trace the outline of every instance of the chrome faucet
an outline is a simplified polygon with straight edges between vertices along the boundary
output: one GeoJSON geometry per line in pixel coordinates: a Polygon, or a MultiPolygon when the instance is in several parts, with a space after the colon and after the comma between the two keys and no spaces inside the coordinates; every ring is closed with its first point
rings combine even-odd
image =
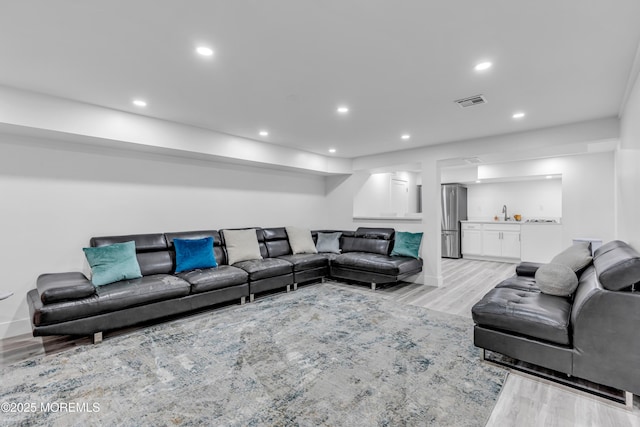
{"type": "Polygon", "coordinates": [[[506,205],[503,205],[502,212],[503,214],[504,212],[504,221],[507,221],[508,219],[507,213],[507,209],[506,205]]]}

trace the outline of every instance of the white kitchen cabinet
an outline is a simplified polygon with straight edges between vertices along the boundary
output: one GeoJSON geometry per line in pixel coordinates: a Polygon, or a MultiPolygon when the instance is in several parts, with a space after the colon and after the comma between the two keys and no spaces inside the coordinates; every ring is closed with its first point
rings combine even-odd
{"type": "Polygon", "coordinates": [[[520,231],[503,231],[502,238],[502,256],[508,258],[520,259],[521,255],[521,235],[520,231]]]}
{"type": "Polygon", "coordinates": [[[495,230],[483,230],[483,238],[482,255],[486,256],[495,257],[502,257],[502,232],[495,230]]]}
{"type": "Polygon", "coordinates": [[[464,223],[462,226],[462,255],[482,255],[482,224],[468,224],[464,223]]]}
{"type": "Polygon", "coordinates": [[[463,256],[469,258],[495,260],[516,261],[520,261],[521,251],[521,247],[520,224],[488,223],[463,222],[462,227],[462,250],[463,256]]]}

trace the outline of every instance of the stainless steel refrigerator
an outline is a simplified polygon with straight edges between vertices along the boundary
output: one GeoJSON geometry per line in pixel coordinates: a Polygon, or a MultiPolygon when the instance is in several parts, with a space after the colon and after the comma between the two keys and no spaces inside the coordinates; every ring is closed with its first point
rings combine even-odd
{"type": "Polygon", "coordinates": [[[467,188],[459,184],[442,184],[441,189],[442,225],[442,257],[451,258],[461,258],[461,225],[460,220],[467,220],[467,188]]]}

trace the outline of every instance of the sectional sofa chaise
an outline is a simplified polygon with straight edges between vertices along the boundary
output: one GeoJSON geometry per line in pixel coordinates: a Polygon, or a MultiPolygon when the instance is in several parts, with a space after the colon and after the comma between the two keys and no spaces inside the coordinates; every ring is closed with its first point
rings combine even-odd
{"type": "Polygon", "coordinates": [[[582,244],[575,245],[554,258],[550,264],[521,263],[516,269],[516,275],[501,282],[473,306],[474,343],[478,347],[496,352],[514,359],[549,369],[569,376],[583,379],[624,391],[624,400],[627,406],[632,406],[632,394],[640,395],[640,293],[636,287],[640,279],[640,254],[623,241],[612,241],[598,248],[591,258],[591,251],[582,244]]]}
{"type": "Polygon", "coordinates": [[[229,263],[232,233],[239,230],[213,230],[103,237],[95,237],[90,240],[90,248],[103,248],[135,241],[135,255],[140,273],[137,278],[120,280],[97,286],[81,272],[43,274],[38,278],[36,288],[28,292],[27,297],[34,336],[57,335],[92,335],[95,343],[101,341],[103,331],[117,329],[196,310],[235,300],[244,304],[247,297],[252,301],[255,294],[279,288],[296,289],[298,284],[332,278],[366,282],[375,290],[377,284],[396,283],[421,272],[423,261],[417,256],[396,256],[393,251],[397,243],[395,229],[361,227],[354,231],[321,230],[311,232],[313,244],[321,237],[329,236],[334,239],[327,252],[312,253],[294,253],[285,227],[244,229],[255,231],[259,254],[237,262],[229,263]],[[177,272],[176,243],[212,238],[213,252],[217,266],[213,268],[196,268],[177,272]]]}

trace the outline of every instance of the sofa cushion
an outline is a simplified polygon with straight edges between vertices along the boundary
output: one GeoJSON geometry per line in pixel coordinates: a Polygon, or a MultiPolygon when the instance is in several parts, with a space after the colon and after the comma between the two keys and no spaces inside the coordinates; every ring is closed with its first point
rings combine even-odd
{"type": "Polygon", "coordinates": [[[214,256],[213,247],[213,237],[206,237],[201,239],[173,239],[173,243],[175,247],[176,257],[176,265],[175,272],[177,273],[192,270],[213,268],[218,265],[214,256]]]}
{"type": "Polygon", "coordinates": [[[392,257],[385,255],[361,252],[351,252],[341,254],[331,261],[333,265],[370,272],[384,274],[392,276],[396,276],[421,270],[422,266],[422,260],[408,257],[392,257]]]}
{"type": "Polygon", "coordinates": [[[253,260],[263,259],[257,237],[257,231],[254,229],[247,229],[243,230],[223,230],[222,232],[228,256],[228,263],[232,265],[240,261],[253,260]]]}
{"type": "Polygon", "coordinates": [[[36,286],[38,291],[39,296],[43,304],[47,304],[61,301],[86,298],[96,293],[96,287],[87,279],[85,275],[79,272],[69,272],[65,273],[43,274],[38,277],[36,286]]]}
{"type": "Polygon", "coordinates": [[[356,237],[371,239],[388,240],[392,240],[394,236],[395,230],[392,228],[386,228],[364,227],[358,227],[354,233],[356,237]]]}
{"type": "Polygon", "coordinates": [[[619,241],[612,241],[602,246],[596,250],[594,264],[599,281],[604,288],[613,291],[618,291],[627,288],[636,283],[640,282],[640,254],[634,249],[626,243],[619,241]]]}
{"type": "Polygon", "coordinates": [[[571,296],[575,291],[578,285],[578,278],[572,268],[566,265],[553,263],[543,265],[536,270],[535,277],[536,283],[541,292],[549,295],[564,296],[571,296]]]}
{"type": "Polygon", "coordinates": [[[417,233],[403,232],[396,232],[394,244],[391,256],[404,256],[416,258],[419,258],[419,252],[423,234],[422,232],[417,233]]]}
{"type": "Polygon", "coordinates": [[[92,282],[94,286],[100,286],[127,279],[132,279],[142,277],[141,271],[136,256],[135,241],[119,243],[98,247],[83,248],[84,253],[91,268],[92,274],[92,282]]]}
{"type": "Polygon", "coordinates": [[[324,267],[328,266],[329,262],[327,257],[322,254],[295,254],[291,255],[285,255],[278,258],[284,260],[293,265],[293,271],[297,272],[304,271],[312,269],[324,267]]]}
{"type": "Polygon", "coordinates": [[[328,233],[318,232],[317,237],[316,248],[318,253],[333,253],[340,254],[340,238],[343,234],[340,232],[328,233]]]}
{"type": "Polygon", "coordinates": [[[121,281],[98,287],[95,294],[86,298],[44,305],[40,312],[37,325],[42,325],[55,323],[92,316],[103,313],[110,312],[163,300],[176,298],[188,295],[190,291],[190,284],[175,276],[161,274],[159,275],[145,276],[141,278],[121,281]]]}
{"type": "Polygon", "coordinates": [[[572,245],[555,256],[550,262],[553,264],[562,264],[568,266],[578,275],[582,273],[592,262],[591,249],[590,242],[577,242],[572,245]]]}
{"type": "Polygon", "coordinates": [[[497,288],[508,288],[526,291],[533,292],[540,292],[534,277],[524,276],[513,276],[504,280],[494,287],[497,288]]]}
{"type": "Polygon", "coordinates": [[[342,241],[342,253],[354,252],[363,253],[363,252],[387,256],[390,252],[391,241],[387,240],[371,238],[366,238],[343,236],[342,241]]]}
{"type": "Polygon", "coordinates": [[[549,295],[538,292],[530,292],[508,288],[494,288],[472,307],[472,316],[475,323],[480,326],[492,329],[496,329],[515,333],[562,345],[571,345],[569,322],[570,324],[571,304],[567,298],[549,295]]]}
{"type": "Polygon", "coordinates": [[[276,228],[266,228],[262,230],[265,245],[268,253],[268,257],[275,258],[292,253],[285,228],[286,227],[280,227],[276,228]]]}
{"type": "Polygon", "coordinates": [[[318,252],[314,243],[311,233],[309,229],[300,228],[296,227],[286,227],[286,231],[291,248],[293,254],[304,254],[306,253],[313,254],[318,252]]]}
{"type": "Polygon", "coordinates": [[[181,278],[190,284],[192,293],[200,293],[242,284],[248,282],[248,273],[241,269],[233,266],[223,265],[216,268],[201,269],[177,273],[177,277],[181,278]]]}
{"type": "Polygon", "coordinates": [[[234,266],[242,269],[248,273],[250,281],[258,280],[277,276],[289,274],[293,272],[293,264],[282,259],[272,258],[266,258],[264,259],[245,260],[234,264],[234,266]]]}

